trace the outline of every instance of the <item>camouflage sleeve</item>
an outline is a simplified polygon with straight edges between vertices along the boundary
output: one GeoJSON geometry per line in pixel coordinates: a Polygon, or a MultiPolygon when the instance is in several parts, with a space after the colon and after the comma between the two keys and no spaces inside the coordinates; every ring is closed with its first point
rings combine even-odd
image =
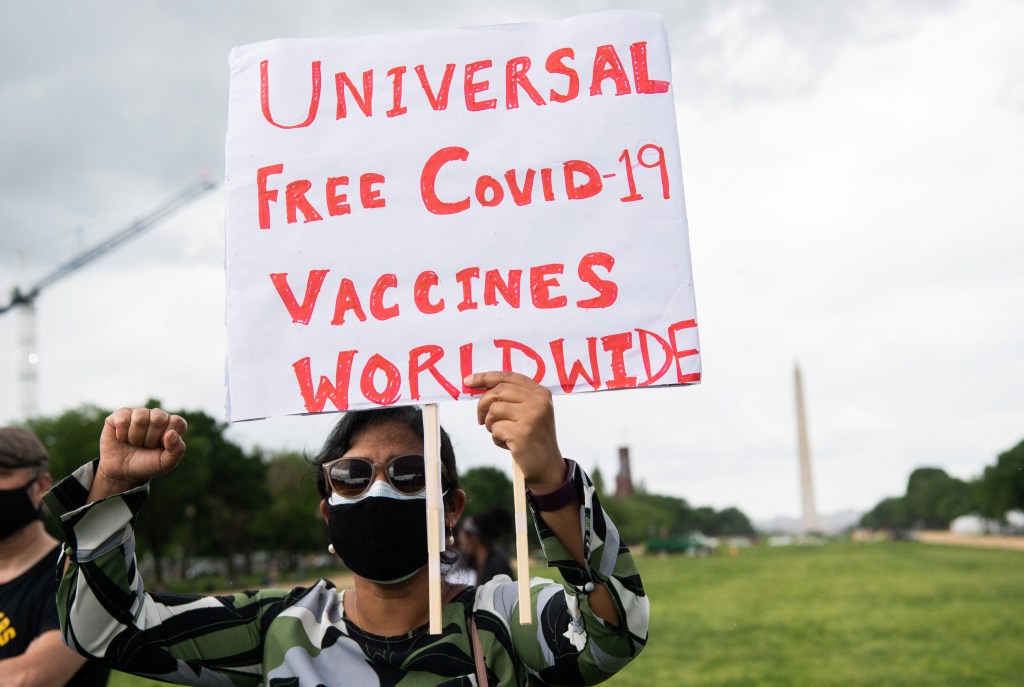
{"type": "Polygon", "coordinates": [[[534,512],[539,536],[549,566],[558,567],[564,582],[560,584],[541,578],[531,579],[531,603],[533,607],[533,625],[519,625],[518,620],[518,602],[515,586],[505,576],[478,589],[475,611],[481,631],[493,633],[498,644],[502,635],[508,638],[520,665],[514,670],[524,670],[551,685],[590,685],[606,680],[639,654],[647,640],[650,607],[635,563],[614,525],[600,505],[598,496],[588,474],[571,462],[572,481],[579,500],[586,566],[580,566],[544,523],[542,514],[534,512]],[[617,628],[593,614],[588,601],[588,593],[598,584],[604,584],[610,593],[620,621],[617,628]]]}
{"type": "Polygon", "coordinates": [[[65,544],[57,574],[68,564],[58,587],[57,602],[64,642],[80,653],[121,671],[179,684],[243,687],[261,685],[262,633],[285,601],[286,592],[252,592],[210,597],[146,593],[137,568],[132,524],[148,493],[148,484],[85,506],[97,461],[93,461],[58,483],[45,497],[48,508],[64,532],[65,544]]]}

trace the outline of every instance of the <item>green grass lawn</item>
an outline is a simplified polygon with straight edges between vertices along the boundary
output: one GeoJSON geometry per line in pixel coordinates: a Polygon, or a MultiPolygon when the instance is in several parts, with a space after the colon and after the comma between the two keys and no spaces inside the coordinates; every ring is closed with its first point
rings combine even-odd
{"type": "Polygon", "coordinates": [[[744,549],[739,556],[702,559],[642,559],[640,565],[653,604],[649,646],[637,661],[608,683],[617,686],[650,685],[790,685],[983,686],[1024,685],[1024,554],[905,543],[839,544],[814,547],[744,549]]]}
{"type": "MultiPolygon", "coordinates": [[[[678,557],[641,557],[639,563],[652,604],[650,641],[642,656],[606,684],[620,687],[694,685],[714,686],[829,685],[942,686],[1020,686],[1024,678],[1024,553],[904,543],[832,544],[816,547],[742,549],[740,555],[697,559],[678,557]]],[[[150,687],[163,684],[119,674],[112,676],[109,687],[150,687]]],[[[546,569],[535,573],[550,576],[546,569]]]]}

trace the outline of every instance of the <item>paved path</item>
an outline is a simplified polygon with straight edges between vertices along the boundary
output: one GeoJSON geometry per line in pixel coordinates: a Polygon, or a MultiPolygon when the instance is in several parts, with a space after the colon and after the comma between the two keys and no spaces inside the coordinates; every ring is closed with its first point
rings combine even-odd
{"type": "Polygon", "coordinates": [[[923,531],[916,534],[918,541],[926,543],[1004,549],[1024,551],[1024,536],[1007,536],[987,535],[981,536],[963,535],[940,531],[923,531]]]}

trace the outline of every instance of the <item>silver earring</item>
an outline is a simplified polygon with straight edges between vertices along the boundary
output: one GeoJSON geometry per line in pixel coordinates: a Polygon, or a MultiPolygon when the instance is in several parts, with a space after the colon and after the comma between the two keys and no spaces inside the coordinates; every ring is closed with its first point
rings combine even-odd
{"type": "Polygon", "coordinates": [[[448,524],[448,531],[447,544],[450,546],[454,546],[455,542],[454,532],[452,526],[448,524]]]}
{"type": "Polygon", "coordinates": [[[335,547],[334,546],[332,542],[327,548],[330,554],[335,555],[336,553],[335,547]]]}

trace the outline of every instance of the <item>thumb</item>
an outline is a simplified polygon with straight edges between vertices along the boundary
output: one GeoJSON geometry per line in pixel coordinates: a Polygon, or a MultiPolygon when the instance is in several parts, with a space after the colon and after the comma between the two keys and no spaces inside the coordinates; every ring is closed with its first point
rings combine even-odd
{"type": "Polygon", "coordinates": [[[179,433],[174,430],[168,430],[163,437],[163,450],[160,461],[165,470],[169,470],[176,466],[186,451],[186,445],[179,433]]]}

